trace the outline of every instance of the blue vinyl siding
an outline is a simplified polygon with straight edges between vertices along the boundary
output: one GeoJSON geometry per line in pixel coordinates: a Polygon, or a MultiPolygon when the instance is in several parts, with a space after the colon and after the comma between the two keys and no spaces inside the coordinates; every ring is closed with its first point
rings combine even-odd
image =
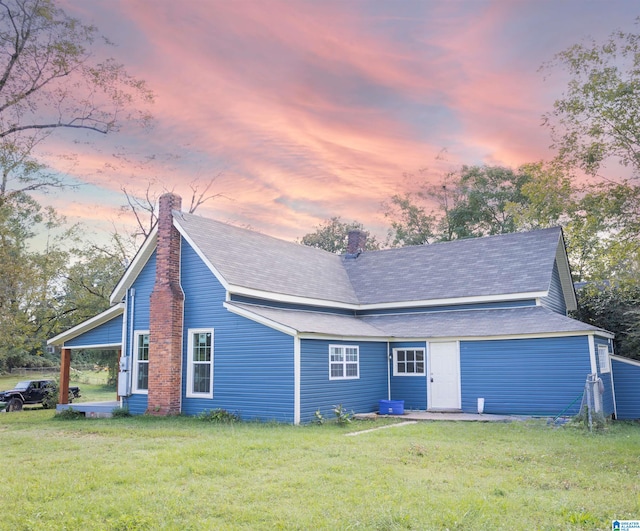
{"type": "Polygon", "coordinates": [[[391,400],[404,400],[405,409],[410,410],[425,410],[427,406],[427,394],[426,375],[417,376],[393,376],[393,349],[402,348],[420,348],[425,350],[425,365],[426,363],[426,342],[402,342],[392,343],[390,347],[391,358],[389,362],[389,367],[391,371],[391,400]]]}
{"type": "Polygon", "coordinates": [[[243,419],[275,420],[285,422],[294,422],[294,339],[290,336],[231,313],[222,306],[225,299],[225,290],[187,242],[183,239],[181,271],[183,291],[185,295],[184,316],[182,410],[185,414],[196,414],[206,409],[221,408],[239,413],[243,419]],[[186,398],[186,374],[188,332],[189,328],[214,328],[214,344],[213,399],[186,398]]]}
{"type": "MultiPolygon", "coordinates": [[[[135,312],[133,324],[134,330],[149,330],[150,315],[150,297],[154,287],[155,282],[156,262],[156,252],[154,252],[130,288],[135,290],[134,306],[135,312]]],[[[128,301],[131,305],[131,300],[128,301]]]]}
{"type": "Polygon", "coordinates": [[[273,308],[298,310],[313,311],[324,313],[328,313],[340,315],[354,315],[354,311],[349,309],[325,307],[310,305],[289,303],[262,299],[234,294],[232,294],[230,298],[231,301],[262,306],[268,306],[273,308]]]}
{"type": "Polygon", "coordinates": [[[557,415],[569,408],[564,415],[574,415],[578,413],[587,375],[591,372],[589,349],[587,336],[570,337],[476,341],[461,341],[460,346],[460,357],[462,408],[464,412],[476,412],[478,397],[485,397],[485,413],[535,415],[557,415]]]}
{"type": "Polygon", "coordinates": [[[554,262],[554,264],[548,297],[541,298],[541,305],[551,310],[563,315],[567,315],[567,310],[558,270],[557,263],[554,262]]]}
{"type": "Polygon", "coordinates": [[[65,342],[65,347],[70,348],[80,346],[84,347],[92,345],[108,345],[119,344],[122,342],[123,322],[123,315],[121,314],[97,327],[90,330],[83,334],[65,342]]]}
{"type": "Polygon", "coordinates": [[[611,360],[615,390],[615,394],[617,414],[617,419],[625,420],[640,419],[640,363],[637,361],[622,361],[615,359],[611,360]]]}
{"type": "Polygon", "coordinates": [[[388,315],[410,313],[427,313],[448,311],[463,310],[503,309],[537,306],[535,299],[526,299],[524,300],[504,301],[483,303],[455,304],[450,305],[419,307],[391,309],[364,310],[356,311],[356,316],[388,315]]]}
{"type": "Polygon", "coordinates": [[[615,411],[614,407],[613,390],[611,372],[607,373],[601,373],[600,370],[598,356],[598,345],[606,345],[610,354],[610,342],[605,338],[595,337],[595,347],[596,359],[597,375],[601,378],[604,385],[603,404],[603,412],[606,417],[613,415],[615,411]]]}
{"type": "Polygon", "coordinates": [[[125,402],[124,402],[130,413],[134,415],[142,414],[146,413],[148,401],[148,396],[145,394],[134,394],[126,398],[125,402]]]}
{"type": "Polygon", "coordinates": [[[387,398],[387,344],[382,342],[341,341],[313,340],[303,339],[301,343],[301,423],[313,421],[315,411],[319,409],[326,418],[334,416],[331,411],[334,405],[342,405],[346,410],[361,413],[378,411],[379,400],[387,398]],[[329,380],[329,345],[338,345],[359,346],[359,379],[329,380]]]}
{"type": "MultiPolygon", "coordinates": [[[[133,359],[133,354],[131,351],[132,339],[130,336],[131,328],[131,320],[133,320],[133,331],[140,330],[149,330],[150,297],[155,282],[156,260],[155,250],[127,292],[127,332],[126,336],[127,340],[127,344],[123,346],[123,354],[125,353],[133,359]],[[132,305],[135,313],[131,314],[132,305]]],[[[132,414],[144,414],[147,408],[147,394],[133,394],[124,400],[124,404],[132,414]]],[[[129,377],[131,377],[132,367],[129,367],[129,377]]]]}

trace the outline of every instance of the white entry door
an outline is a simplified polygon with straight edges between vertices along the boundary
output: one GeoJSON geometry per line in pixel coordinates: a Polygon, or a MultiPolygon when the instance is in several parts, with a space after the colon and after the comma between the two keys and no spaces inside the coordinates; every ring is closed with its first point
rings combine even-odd
{"type": "Polygon", "coordinates": [[[443,343],[429,343],[428,360],[429,373],[428,376],[428,385],[430,394],[429,399],[429,409],[436,410],[457,410],[461,408],[460,399],[460,371],[458,342],[445,342],[443,343]]]}

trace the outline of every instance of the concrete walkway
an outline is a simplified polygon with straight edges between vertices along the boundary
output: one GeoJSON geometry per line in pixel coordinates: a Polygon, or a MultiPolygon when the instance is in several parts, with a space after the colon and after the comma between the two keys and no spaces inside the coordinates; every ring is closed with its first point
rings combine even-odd
{"type": "Polygon", "coordinates": [[[507,415],[483,414],[478,414],[458,412],[439,412],[417,411],[405,411],[404,415],[380,415],[376,413],[362,414],[355,415],[357,418],[370,419],[384,418],[386,417],[400,419],[408,421],[453,421],[476,422],[508,422],[528,420],[530,417],[507,415]]]}

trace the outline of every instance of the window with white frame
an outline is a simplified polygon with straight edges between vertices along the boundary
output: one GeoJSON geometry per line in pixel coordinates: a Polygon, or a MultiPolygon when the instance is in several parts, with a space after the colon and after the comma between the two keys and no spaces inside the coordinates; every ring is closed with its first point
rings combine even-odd
{"type": "Polygon", "coordinates": [[[606,373],[610,372],[609,350],[607,345],[598,345],[598,361],[599,365],[600,373],[606,373]]]}
{"type": "Polygon", "coordinates": [[[394,365],[394,376],[423,376],[426,374],[425,369],[425,349],[421,348],[415,348],[411,349],[393,349],[394,365]]]}
{"type": "Polygon", "coordinates": [[[187,397],[213,398],[213,341],[214,333],[213,329],[189,329],[188,335],[187,393],[187,397]]]}
{"type": "Polygon", "coordinates": [[[136,331],[134,335],[133,370],[133,393],[148,393],[149,362],[149,331],[136,331]]]}
{"type": "Polygon", "coordinates": [[[329,345],[329,380],[344,379],[359,379],[359,346],[329,345]]]}

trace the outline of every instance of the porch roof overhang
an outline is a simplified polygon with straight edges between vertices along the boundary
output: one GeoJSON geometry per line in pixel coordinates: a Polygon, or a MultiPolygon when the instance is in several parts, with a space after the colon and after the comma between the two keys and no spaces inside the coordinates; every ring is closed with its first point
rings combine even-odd
{"type": "Polygon", "coordinates": [[[75,344],[69,347],[67,343],[123,315],[125,306],[124,303],[119,303],[92,318],[87,320],[64,332],[48,340],[46,344],[51,345],[72,348],[100,348],[104,349],[111,348],[120,348],[122,345],[122,339],[121,335],[117,340],[112,339],[84,344],[75,344]]]}
{"type": "Polygon", "coordinates": [[[230,311],[290,334],[311,337],[315,336],[350,337],[369,338],[375,341],[405,339],[442,339],[449,338],[468,339],[477,338],[538,337],[584,335],[597,335],[613,339],[610,332],[559,314],[541,306],[501,309],[412,312],[360,317],[298,310],[281,309],[240,303],[226,302],[225,307],[230,311]]]}

